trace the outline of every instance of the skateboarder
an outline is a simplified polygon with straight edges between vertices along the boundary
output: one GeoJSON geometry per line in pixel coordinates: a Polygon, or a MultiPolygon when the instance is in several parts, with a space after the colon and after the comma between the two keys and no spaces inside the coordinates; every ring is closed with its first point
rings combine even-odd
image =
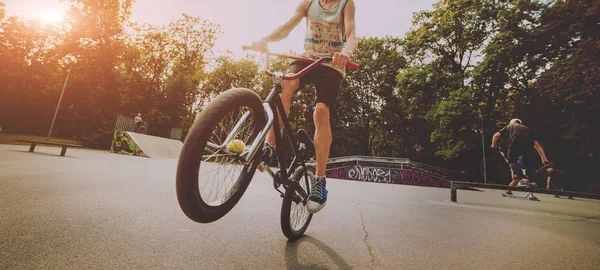
{"type": "Polygon", "coordinates": [[[529,183],[529,179],[528,175],[535,173],[529,154],[529,149],[533,146],[541,158],[542,163],[545,165],[549,163],[545,155],[545,152],[528,127],[524,125],[520,119],[512,119],[509,124],[493,135],[491,147],[495,149],[498,147],[497,142],[502,137],[508,138],[509,145],[508,146],[507,160],[512,172],[513,178],[506,193],[506,194],[512,195],[511,188],[521,181],[524,183],[529,183]],[[520,163],[519,156],[523,156],[522,160],[520,163]]]}

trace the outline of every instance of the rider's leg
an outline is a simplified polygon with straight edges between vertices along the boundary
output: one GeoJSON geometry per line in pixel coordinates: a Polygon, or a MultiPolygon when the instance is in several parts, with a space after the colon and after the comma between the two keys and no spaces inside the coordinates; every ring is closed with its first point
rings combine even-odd
{"type": "MultiPolygon", "coordinates": [[[[300,85],[299,78],[295,80],[290,80],[284,81],[284,84],[282,92],[280,95],[281,101],[282,101],[286,116],[289,114],[290,108],[290,104],[295,91],[299,88],[299,83],[300,85]]],[[[267,135],[266,142],[271,143],[274,147],[276,146],[275,135],[274,130],[272,125],[267,135]]],[[[283,123],[282,118],[278,115],[280,129],[283,129],[283,123]]],[[[292,75],[290,72],[288,75],[292,75]]]]}
{"type": "Polygon", "coordinates": [[[321,210],[324,206],[327,200],[328,191],[326,187],[326,180],[325,175],[328,158],[332,141],[332,133],[330,125],[330,111],[334,110],[337,96],[342,78],[342,75],[335,70],[323,66],[314,81],[317,94],[315,110],[313,116],[315,127],[315,133],[314,137],[316,157],[316,177],[311,183],[311,193],[307,206],[307,210],[311,213],[315,213],[321,210]]]}
{"type": "Polygon", "coordinates": [[[534,165],[535,164],[534,159],[533,147],[529,147],[525,148],[523,152],[523,159],[522,166],[524,173],[524,178],[528,179],[527,183],[529,187],[536,189],[538,188],[537,184],[537,180],[539,178],[537,177],[534,165]]]}
{"type": "Polygon", "coordinates": [[[518,159],[521,153],[520,149],[516,147],[509,147],[508,152],[508,159],[507,157],[508,164],[511,170],[512,180],[507,191],[510,195],[512,189],[509,187],[513,187],[516,186],[522,177],[523,173],[519,164],[518,163],[518,159]]]}
{"type": "Polygon", "coordinates": [[[315,127],[315,131],[314,140],[316,156],[316,176],[325,176],[326,167],[332,141],[332,134],[330,124],[330,110],[329,106],[324,103],[320,102],[317,104],[313,115],[315,127]]]}
{"type": "Polygon", "coordinates": [[[520,180],[520,179],[513,177],[512,181],[511,182],[507,191],[508,194],[512,194],[512,189],[510,187],[513,187],[517,185],[520,180]]]}
{"type": "MultiPolygon", "coordinates": [[[[284,108],[287,117],[289,113],[291,100],[296,90],[301,87],[305,84],[308,77],[310,77],[311,72],[310,72],[299,79],[293,80],[288,80],[284,81],[282,93],[280,95],[284,108]]],[[[286,75],[292,75],[297,73],[306,67],[309,63],[298,61],[293,61],[289,66],[286,72],[286,75]]],[[[275,135],[273,127],[271,127],[267,135],[266,139],[266,143],[269,143],[273,147],[275,147],[275,135]]],[[[283,129],[283,123],[281,118],[278,114],[280,129],[283,129]]]]}
{"type": "Polygon", "coordinates": [[[321,210],[325,205],[327,198],[327,192],[325,174],[332,138],[332,134],[330,124],[330,110],[329,106],[322,102],[317,102],[313,116],[315,127],[314,141],[316,156],[316,173],[315,177],[311,183],[311,194],[307,206],[307,210],[311,213],[315,213],[321,210]]]}

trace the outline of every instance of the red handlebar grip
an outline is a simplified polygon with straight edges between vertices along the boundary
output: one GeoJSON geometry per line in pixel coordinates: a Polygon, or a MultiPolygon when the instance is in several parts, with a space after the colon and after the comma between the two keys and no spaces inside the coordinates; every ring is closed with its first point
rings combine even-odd
{"type": "Polygon", "coordinates": [[[353,62],[349,62],[346,64],[346,68],[347,66],[348,68],[356,70],[359,69],[359,64],[353,62]]]}

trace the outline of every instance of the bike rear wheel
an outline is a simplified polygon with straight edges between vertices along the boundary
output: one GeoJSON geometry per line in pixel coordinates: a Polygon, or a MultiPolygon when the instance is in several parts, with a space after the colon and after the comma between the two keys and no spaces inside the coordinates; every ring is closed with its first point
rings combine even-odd
{"type": "Polygon", "coordinates": [[[247,89],[237,88],[226,91],[221,94],[205,107],[187,135],[178,161],[176,181],[176,188],[179,205],[187,217],[197,222],[206,223],[218,220],[230,211],[237,203],[247,188],[253,176],[260,161],[261,148],[251,161],[247,163],[242,158],[245,153],[237,154],[227,151],[226,141],[240,138],[247,145],[251,144],[265,125],[265,113],[260,98],[253,92],[247,89]],[[234,135],[233,130],[237,130],[234,135]]]}
{"type": "MultiPolygon", "coordinates": [[[[288,239],[293,240],[302,236],[306,230],[312,218],[312,214],[308,212],[305,202],[302,201],[302,198],[296,190],[292,188],[286,188],[282,204],[281,215],[281,227],[284,234],[288,239]]],[[[310,194],[309,185],[310,187],[310,181],[315,178],[316,168],[312,165],[306,165],[305,169],[301,166],[296,169],[291,178],[291,180],[297,182],[306,194],[310,194]]]]}

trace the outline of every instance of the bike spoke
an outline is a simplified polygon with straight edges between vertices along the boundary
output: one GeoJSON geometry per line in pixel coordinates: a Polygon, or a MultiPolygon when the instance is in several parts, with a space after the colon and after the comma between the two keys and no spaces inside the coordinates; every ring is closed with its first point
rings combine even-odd
{"type": "MultiPolygon", "coordinates": [[[[309,216],[308,210],[302,200],[297,203],[292,198],[290,213],[290,225],[293,230],[299,230],[303,227],[307,220],[309,216]]],[[[298,183],[304,192],[308,192],[306,182],[303,174],[298,181],[298,183]]],[[[301,196],[298,191],[294,191],[294,196],[302,197],[301,196]]]]}
{"type": "MultiPolygon", "coordinates": [[[[225,147],[225,141],[229,136],[229,134],[239,121],[247,110],[247,108],[240,108],[242,109],[233,111],[226,115],[218,124],[210,138],[209,142],[202,157],[203,161],[200,170],[201,180],[198,186],[201,194],[207,204],[215,206],[221,204],[227,200],[234,194],[237,189],[239,178],[245,166],[251,166],[242,162],[237,154],[224,152],[221,147],[225,147]],[[215,149],[216,146],[222,149],[215,149]]],[[[230,139],[239,139],[249,144],[253,140],[252,136],[254,129],[254,119],[252,113],[240,126],[236,133],[230,139]]]]}

